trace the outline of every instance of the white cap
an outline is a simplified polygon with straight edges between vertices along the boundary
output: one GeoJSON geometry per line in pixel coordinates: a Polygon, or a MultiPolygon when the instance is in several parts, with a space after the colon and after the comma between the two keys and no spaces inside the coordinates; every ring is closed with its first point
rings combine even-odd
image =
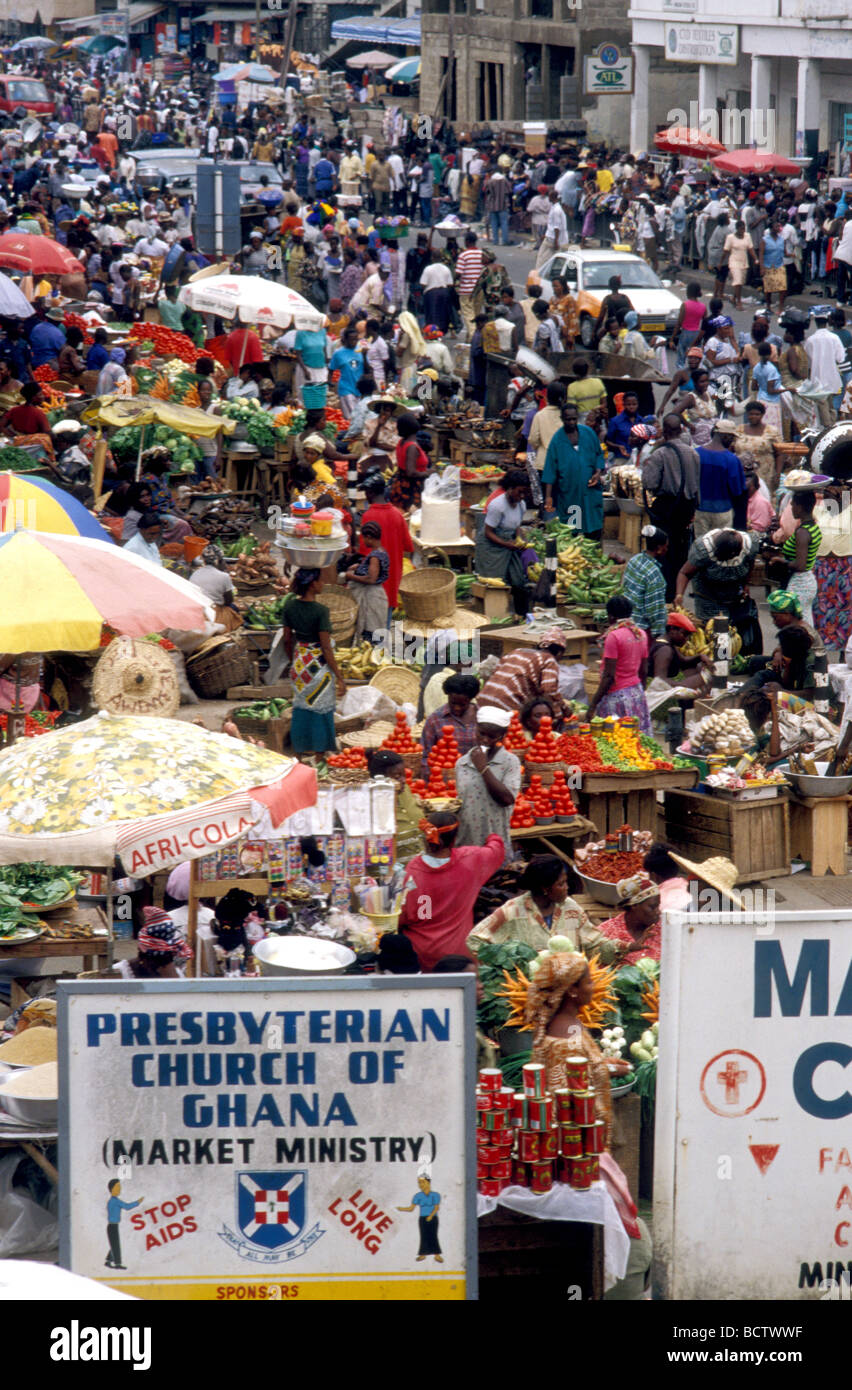
{"type": "Polygon", "coordinates": [[[481,725],[491,725],[501,728],[508,728],[512,717],[511,712],[495,706],[478,706],[477,711],[477,723],[481,725]]]}

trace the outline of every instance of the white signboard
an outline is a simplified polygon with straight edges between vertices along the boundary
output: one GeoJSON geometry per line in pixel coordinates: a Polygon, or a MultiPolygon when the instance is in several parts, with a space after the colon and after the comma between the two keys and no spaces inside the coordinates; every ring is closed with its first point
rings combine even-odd
{"type": "Polygon", "coordinates": [[[668,913],[663,938],[660,1050],[655,1138],[654,1236],[659,1296],[681,1300],[791,1300],[849,1297],[852,1247],[852,913],[823,911],[804,914],[778,912],[750,927],[732,917],[699,914],[675,920],[668,913]]]}
{"type": "Polygon", "coordinates": [[[615,44],[609,43],[600,46],[594,54],[586,57],[584,61],[584,92],[588,95],[609,95],[622,93],[631,94],[633,89],[633,59],[631,54],[623,54],[615,44]]]}
{"type": "Polygon", "coordinates": [[[65,1267],[140,1297],[220,1300],[455,1299],[476,1297],[474,980],[473,976],[239,981],[76,982],[60,986],[60,1082],[61,1262],[65,1267]]]}
{"type": "Polygon", "coordinates": [[[738,62],[738,25],[728,26],[665,22],[664,50],[666,59],[677,62],[734,65],[738,62]]]}

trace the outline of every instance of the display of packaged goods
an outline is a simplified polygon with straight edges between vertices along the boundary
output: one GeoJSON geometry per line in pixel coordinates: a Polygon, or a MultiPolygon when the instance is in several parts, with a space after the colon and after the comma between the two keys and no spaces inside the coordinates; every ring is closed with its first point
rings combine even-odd
{"type": "Polygon", "coordinates": [[[528,1098],[542,1098],[545,1093],[545,1085],[546,1069],[542,1064],[534,1063],[527,1063],[522,1068],[523,1094],[528,1098]]]}

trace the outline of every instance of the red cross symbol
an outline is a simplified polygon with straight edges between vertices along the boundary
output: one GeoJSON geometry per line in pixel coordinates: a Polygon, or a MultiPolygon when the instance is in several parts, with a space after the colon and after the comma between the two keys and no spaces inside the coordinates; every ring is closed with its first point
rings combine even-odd
{"type": "Polygon", "coordinates": [[[725,1086],[725,1102],[735,1106],[739,1101],[739,1094],[740,1084],[747,1080],[749,1074],[744,1070],[738,1069],[737,1063],[732,1059],[727,1061],[724,1070],[717,1074],[717,1080],[725,1086]]]}
{"type": "Polygon", "coordinates": [[[767,1082],[765,1069],[759,1059],[751,1053],[735,1048],[729,1048],[710,1059],[703,1069],[700,1081],[700,1091],[703,1101],[714,1114],[727,1118],[739,1117],[750,1113],[759,1105],[765,1094],[767,1082]]]}
{"type": "Polygon", "coordinates": [[[289,1220],[289,1193],[283,1190],[275,1191],[257,1190],[255,1194],[255,1221],[259,1224],[287,1224],[289,1220]]]}

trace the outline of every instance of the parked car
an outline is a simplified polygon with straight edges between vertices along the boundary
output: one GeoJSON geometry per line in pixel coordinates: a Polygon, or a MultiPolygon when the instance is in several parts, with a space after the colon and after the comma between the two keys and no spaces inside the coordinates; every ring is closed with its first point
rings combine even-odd
{"type": "Polygon", "coordinates": [[[615,274],[621,277],[621,289],[629,298],[639,316],[639,329],[646,335],[672,333],[680,310],[680,301],[668,287],[670,282],[661,280],[651,266],[639,257],[625,252],[569,247],[566,251],[558,252],[545,263],[536,277],[541,285],[542,297],[548,301],[552,295],[552,281],[555,276],[564,279],[569,292],[577,299],[581,341],[586,348],[594,345],[595,325],[604,297],[609,291],[609,278],[615,274]]]}
{"type": "Polygon", "coordinates": [[[8,113],[14,112],[21,108],[34,115],[53,116],[55,109],[55,104],[51,97],[45,84],[41,81],[24,75],[14,74],[0,74],[0,111],[8,113]]]}

